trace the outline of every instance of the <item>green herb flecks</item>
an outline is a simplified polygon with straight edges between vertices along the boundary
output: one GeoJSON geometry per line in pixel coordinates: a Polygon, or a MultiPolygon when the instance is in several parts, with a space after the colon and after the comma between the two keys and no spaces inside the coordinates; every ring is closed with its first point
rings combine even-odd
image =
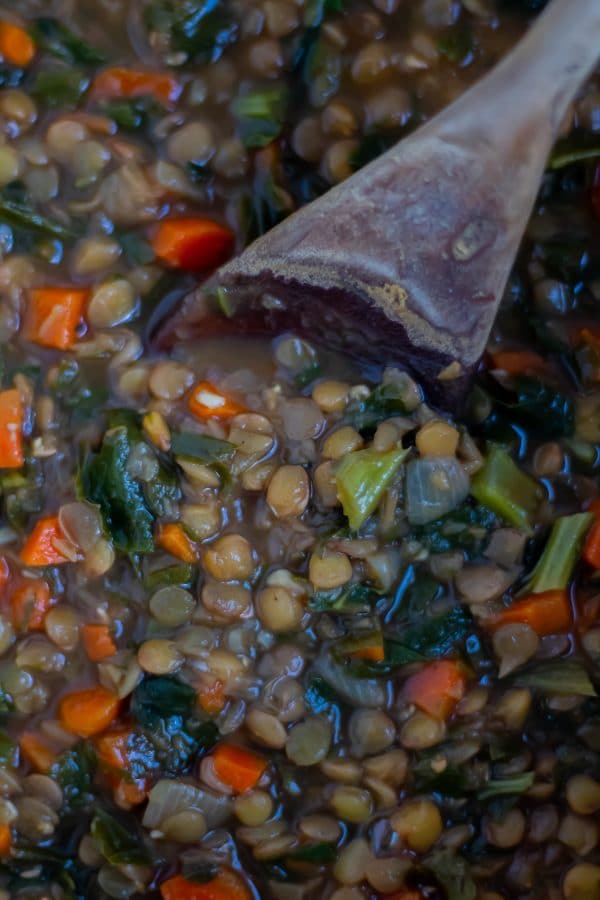
{"type": "Polygon", "coordinates": [[[151,859],[143,844],[141,836],[137,834],[137,830],[132,820],[128,821],[127,826],[124,825],[106,811],[100,808],[96,808],[90,830],[100,852],[107,862],[114,866],[127,865],[144,865],[150,863],[151,859]]]}
{"type": "Polygon", "coordinates": [[[33,96],[44,106],[50,108],[72,108],[76,107],[89,85],[89,78],[79,70],[74,68],[55,68],[40,69],[37,74],[30,89],[33,96]]]}
{"type": "Polygon", "coordinates": [[[78,36],[57,19],[50,17],[38,17],[33,24],[33,35],[36,42],[43,50],[68,64],[95,66],[100,65],[107,59],[103,53],[78,36]]]}
{"type": "Polygon", "coordinates": [[[237,32],[237,25],[229,9],[229,4],[220,0],[152,0],[144,8],[144,23],[149,32],[157,32],[168,36],[172,52],[186,54],[186,61],[214,62],[220,57],[227,46],[234,42],[237,32]]]}
{"type": "Polygon", "coordinates": [[[240,96],[233,102],[232,111],[238,123],[239,136],[247,148],[261,148],[266,146],[281,135],[287,109],[288,97],[286,87],[272,87],[261,91],[257,91],[240,96]]]}

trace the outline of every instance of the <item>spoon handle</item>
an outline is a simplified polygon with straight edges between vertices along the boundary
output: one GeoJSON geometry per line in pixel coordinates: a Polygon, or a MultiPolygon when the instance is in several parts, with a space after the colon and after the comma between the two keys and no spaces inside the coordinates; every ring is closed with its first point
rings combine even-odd
{"type": "Polygon", "coordinates": [[[508,148],[529,133],[540,149],[542,144],[540,130],[545,136],[548,151],[556,138],[571,102],[587,76],[592,72],[600,56],[600,0],[553,0],[512,52],[494,68],[492,72],[438,117],[436,124],[447,123],[453,133],[477,130],[482,140],[486,138],[499,148],[508,148]]]}

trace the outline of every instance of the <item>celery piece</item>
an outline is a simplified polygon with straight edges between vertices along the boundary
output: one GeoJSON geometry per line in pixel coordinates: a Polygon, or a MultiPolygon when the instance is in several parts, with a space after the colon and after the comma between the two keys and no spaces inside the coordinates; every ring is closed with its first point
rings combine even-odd
{"type": "Polygon", "coordinates": [[[471,494],[477,501],[490,509],[506,521],[527,531],[531,531],[531,519],[538,505],[539,499],[539,486],[533,479],[520,470],[507,452],[499,448],[494,448],[485,460],[484,466],[471,482],[471,494]]]}
{"type": "Polygon", "coordinates": [[[538,666],[520,674],[515,680],[516,685],[527,687],[544,692],[556,694],[576,695],[590,697],[597,697],[597,692],[586,670],[578,661],[566,659],[559,659],[538,666]]]}
{"type": "Polygon", "coordinates": [[[409,451],[400,448],[393,450],[380,452],[369,449],[350,453],[340,463],[336,472],[337,493],[352,530],[358,530],[364,522],[376,509],[384,493],[409,451]]]}
{"type": "Polygon", "coordinates": [[[527,593],[541,593],[552,590],[562,590],[567,587],[576,563],[579,559],[582,545],[585,537],[595,517],[593,513],[581,513],[558,518],[554,523],[543,552],[533,571],[526,588],[527,593]]]}

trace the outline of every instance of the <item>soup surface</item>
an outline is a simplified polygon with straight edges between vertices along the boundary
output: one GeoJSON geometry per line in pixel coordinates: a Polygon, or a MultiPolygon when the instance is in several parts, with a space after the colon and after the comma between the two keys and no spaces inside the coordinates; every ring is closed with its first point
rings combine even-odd
{"type": "Polygon", "coordinates": [[[269,342],[212,338],[160,358],[148,344],[158,311],[248,242],[367,162],[461,93],[510,48],[542,4],[528,0],[16,0],[0,9],[0,503],[0,899],[157,898],[164,900],[599,900],[600,686],[600,79],[584,87],[554,152],[519,261],[465,415],[454,423],[429,406],[418,385],[401,370],[367,371],[287,333],[269,342]]]}

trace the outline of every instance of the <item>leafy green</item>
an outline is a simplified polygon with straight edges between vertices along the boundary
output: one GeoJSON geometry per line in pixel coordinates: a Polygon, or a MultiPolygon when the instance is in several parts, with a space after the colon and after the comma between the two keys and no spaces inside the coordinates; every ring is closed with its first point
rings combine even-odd
{"type": "Polygon", "coordinates": [[[67,64],[77,64],[95,66],[105,62],[105,55],[72,32],[69,28],[57,19],[49,17],[38,17],[33,24],[33,35],[38,45],[44,50],[67,64]]]}
{"type": "Polygon", "coordinates": [[[500,796],[520,795],[528,790],[535,781],[535,772],[527,772],[509,776],[499,779],[493,779],[489,780],[483,789],[479,792],[478,796],[481,801],[485,801],[500,796]]]}
{"type": "Polygon", "coordinates": [[[23,80],[25,73],[23,69],[7,64],[0,64],[0,88],[11,88],[18,87],[23,80]]]}
{"type": "Polygon", "coordinates": [[[325,712],[334,704],[339,703],[339,698],[335,691],[322,676],[316,675],[312,675],[309,681],[305,693],[305,701],[307,706],[313,713],[318,714],[325,712]]]}
{"type": "Polygon", "coordinates": [[[355,531],[359,529],[370,515],[376,510],[384,494],[409,452],[407,449],[400,448],[382,452],[369,449],[352,452],[346,455],[336,468],[335,477],[338,497],[342,504],[344,514],[348,519],[350,528],[355,531]]]}
{"type": "Polygon", "coordinates": [[[478,779],[474,767],[457,766],[447,763],[444,756],[444,747],[439,745],[431,749],[421,752],[411,765],[411,776],[414,790],[418,792],[437,793],[446,797],[463,799],[466,793],[478,787],[478,779]],[[439,765],[441,760],[444,765],[439,765]]]}
{"type": "Polygon", "coordinates": [[[446,893],[447,900],[475,900],[477,893],[477,889],[466,860],[449,850],[440,850],[425,858],[423,864],[435,877],[446,893]]]}
{"type": "Polygon", "coordinates": [[[503,519],[510,523],[527,530],[531,528],[531,519],[539,503],[539,488],[536,482],[522,471],[505,451],[498,448],[493,448],[486,459],[484,465],[471,482],[471,494],[480,503],[490,509],[503,519]]]}
{"type": "Polygon", "coordinates": [[[133,822],[128,822],[127,828],[111,815],[97,806],[90,830],[101,854],[111,865],[144,865],[150,863],[151,859],[143,845],[142,840],[133,822]]]}
{"type": "Polygon", "coordinates": [[[244,243],[250,243],[280,223],[292,211],[289,207],[289,199],[284,189],[278,185],[272,173],[259,171],[255,176],[252,190],[242,195],[239,210],[240,225],[244,238],[244,243]]]}
{"type": "Polygon", "coordinates": [[[115,236],[121,247],[129,262],[135,265],[145,265],[153,261],[155,257],[154,252],[149,242],[138,234],[131,232],[116,232],[115,236]]]}
{"type": "Polygon", "coordinates": [[[534,430],[537,436],[552,438],[572,435],[575,427],[575,409],[573,400],[547,384],[527,375],[520,375],[510,379],[510,387],[502,389],[499,387],[493,392],[496,405],[506,410],[512,420],[528,429],[534,430]]]}
{"type": "Polygon", "coordinates": [[[337,854],[337,850],[335,844],[322,842],[320,843],[306,845],[286,855],[286,859],[300,862],[320,864],[326,864],[335,861],[337,854]]]}
{"type": "Polygon", "coordinates": [[[91,746],[85,742],[80,742],[72,748],[64,752],[52,768],[51,774],[63,791],[64,804],[72,809],[87,806],[92,799],[93,780],[96,767],[96,756],[91,746]]]}
{"type": "Polygon", "coordinates": [[[467,62],[472,55],[474,47],[473,34],[470,28],[466,27],[460,28],[453,27],[446,33],[440,37],[437,43],[437,48],[441,55],[454,64],[463,64],[467,62]]]}
{"type": "Polygon", "coordinates": [[[249,148],[263,148],[279,137],[282,131],[287,109],[288,99],[287,89],[283,86],[277,86],[239,96],[232,104],[232,111],[238,123],[238,129],[240,137],[245,146],[249,148]]]}
{"type": "Polygon", "coordinates": [[[86,417],[93,411],[98,409],[107,401],[109,393],[105,384],[91,383],[83,365],[74,360],[66,359],[59,363],[57,373],[50,387],[53,395],[63,408],[72,411],[74,419],[86,417]]]}
{"type": "Polygon", "coordinates": [[[168,34],[172,51],[185,53],[191,61],[216,61],[222,54],[225,48],[235,40],[237,27],[229,9],[229,4],[220,0],[152,0],[144,8],[144,22],[148,30],[168,34]]]}
{"type": "Polygon", "coordinates": [[[50,219],[37,212],[27,202],[8,199],[4,190],[0,196],[0,222],[12,227],[48,237],[63,239],[72,239],[78,237],[78,232],[72,228],[50,219]]]}
{"type": "Polygon", "coordinates": [[[521,674],[516,678],[516,683],[521,686],[528,687],[544,692],[560,694],[571,694],[589,697],[597,697],[597,692],[588,673],[582,665],[574,660],[562,659],[538,665],[528,671],[521,674]]]}
{"type": "Polygon", "coordinates": [[[152,514],[157,517],[169,517],[172,513],[174,506],[181,496],[181,491],[177,474],[175,470],[165,464],[160,464],[155,477],[144,485],[144,495],[148,506],[152,514]]]}
{"type": "Polygon", "coordinates": [[[444,553],[454,549],[462,549],[470,555],[475,555],[480,552],[489,532],[497,522],[496,515],[489,509],[482,505],[472,505],[465,503],[449,514],[425,525],[417,526],[413,529],[415,538],[433,554],[444,553]]]}
{"type": "Polygon", "coordinates": [[[414,662],[448,656],[456,653],[465,640],[472,626],[472,620],[469,614],[463,607],[455,606],[446,613],[423,621],[404,630],[400,639],[386,638],[384,642],[385,657],[383,662],[374,664],[374,668],[384,671],[414,662]]]}
{"type": "Polygon", "coordinates": [[[559,517],[553,524],[548,541],[541,556],[527,584],[526,591],[536,593],[541,593],[552,590],[561,590],[567,587],[574,568],[579,558],[584,539],[594,519],[594,515],[590,513],[581,513],[570,516],[559,517]]]}
{"type": "Polygon", "coordinates": [[[4,766],[12,766],[16,765],[18,757],[18,749],[16,743],[4,732],[0,730],[0,763],[4,766]]]}
{"type": "Polygon", "coordinates": [[[171,449],[174,455],[206,464],[225,461],[231,458],[235,452],[235,446],[229,442],[215,438],[209,435],[186,432],[180,432],[172,434],[171,443],[171,449]]]}
{"type": "Polygon", "coordinates": [[[374,429],[383,420],[391,416],[405,414],[407,409],[402,390],[399,385],[391,383],[381,385],[372,390],[366,398],[352,401],[347,408],[345,417],[346,421],[360,431],[368,431],[374,429]]]}
{"type": "Polygon", "coordinates": [[[185,563],[177,563],[148,573],[144,576],[144,586],[146,590],[152,593],[162,587],[176,585],[190,587],[194,580],[194,569],[192,565],[185,563]]]}
{"type": "Polygon", "coordinates": [[[317,612],[334,612],[345,613],[352,612],[358,607],[370,606],[379,599],[379,594],[368,586],[360,584],[353,584],[328,591],[318,591],[313,594],[309,602],[310,609],[317,612]]]}
{"type": "Polygon", "coordinates": [[[99,505],[108,528],[118,549],[128,553],[149,553],[154,549],[153,528],[154,517],[146,501],[141,485],[128,473],[127,464],[131,450],[131,442],[125,425],[106,431],[100,450],[89,454],[82,467],[81,480],[83,495],[91,502],[99,505]]]}
{"type": "Polygon", "coordinates": [[[51,68],[39,70],[30,88],[31,93],[39,102],[47,107],[71,108],[76,106],[89,85],[89,79],[80,70],[73,68],[51,68]]]}
{"type": "Polygon", "coordinates": [[[186,769],[194,759],[210,750],[220,736],[214,721],[198,721],[192,716],[196,701],[196,693],[191,686],[177,678],[168,676],[146,676],[136,688],[132,696],[131,712],[136,721],[146,730],[147,735],[154,744],[164,773],[176,775],[186,769]]]}

